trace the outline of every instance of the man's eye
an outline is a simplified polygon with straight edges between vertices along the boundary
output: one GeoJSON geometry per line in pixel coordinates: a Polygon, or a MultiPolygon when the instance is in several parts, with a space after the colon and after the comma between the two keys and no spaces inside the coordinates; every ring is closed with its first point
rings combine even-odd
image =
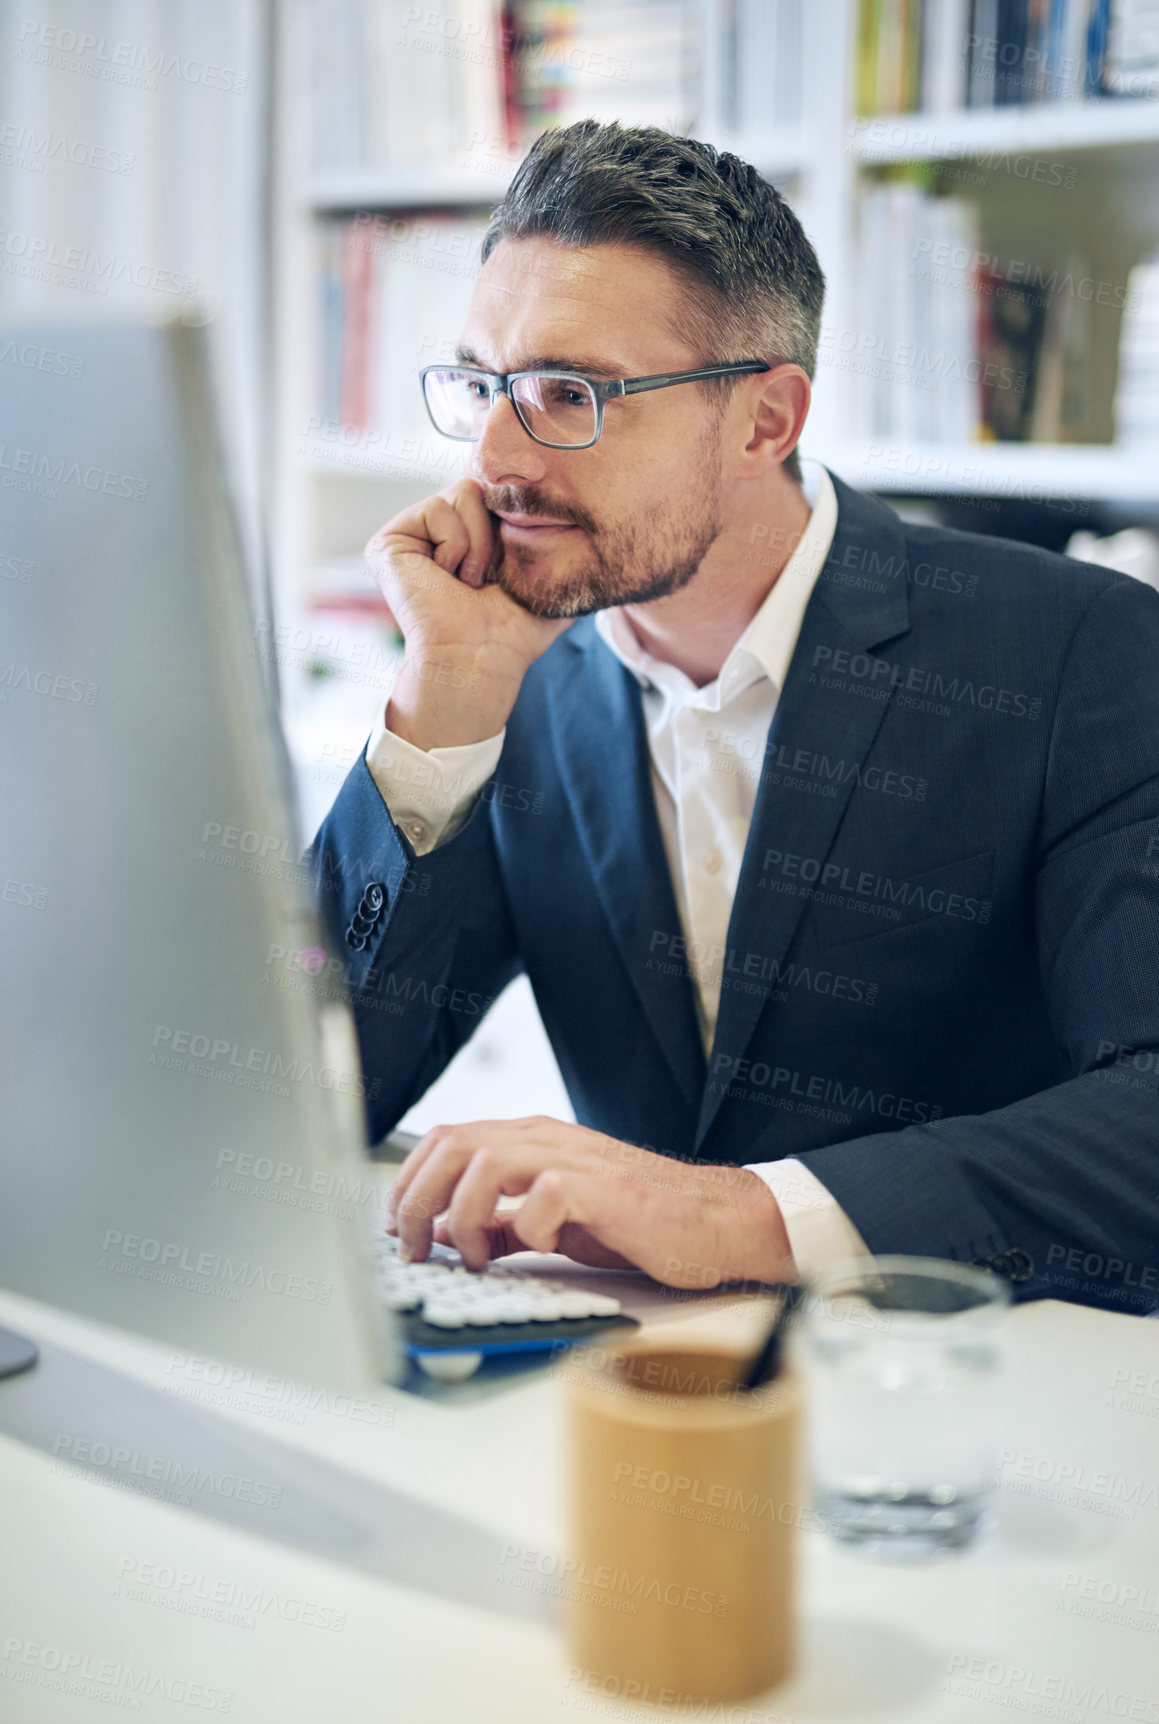
{"type": "Polygon", "coordinates": [[[580,385],[572,384],[564,380],[544,378],[541,388],[543,404],[548,407],[575,409],[588,407],[590,400],[587,391],[580,385]]]}
{"type": "Polygon", "coordinates": [[[479,380],[467,380],[467,387],[468,391],[476,402],[482,403],[488,398],[490,393],[488,385],[479,380]]]}

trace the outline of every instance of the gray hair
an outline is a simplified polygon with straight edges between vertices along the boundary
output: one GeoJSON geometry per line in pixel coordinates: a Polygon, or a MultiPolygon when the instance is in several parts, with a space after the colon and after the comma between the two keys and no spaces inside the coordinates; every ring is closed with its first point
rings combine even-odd
{"type": "MultiPolygon", "coordinates": [[[[693,346],[703,364],[760,358],[792,362],[814,376],[825,281],[817,257],[795,213],[772,185],[742,159],[694,139],[673,136],[657,127],[629,127],[586,120],[541,134],[519,166],[508,191],[492,215],[481,249],[484,261],[503,239],[549,238],[566,247],[626,244],[660,255],[687,285],[673,333],[693,346]]],[[[723,404],[737,380],[721,379],[699,385],[723,404]]],[[[783,462],[787,474],[799,482],[800,469],[796,449],[783,462]]]]}

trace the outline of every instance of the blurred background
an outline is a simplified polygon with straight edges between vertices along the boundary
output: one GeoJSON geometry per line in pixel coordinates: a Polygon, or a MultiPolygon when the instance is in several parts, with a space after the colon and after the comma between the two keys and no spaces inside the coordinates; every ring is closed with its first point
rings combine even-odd
{"type": "MultiPolygon", "coordinates": [[[[130,311],[189,318],[211,328],[222,424],[253,579],[254,642],[280,706],[297,781],[301,841],[311,838],[388,696],[401,642],[361,563],[364,540],[400,507],[446,485],[461,468],[461,446],[441,442],[426,423],[415,372],[452,352],[477,268],[482,227],[525,148],[542,129],[587,116],[663,126],[737,151],[781,189],[799,212],[829,279],[815,402],[801,450],[907,514],[1048,545],[1159,583],[1159,0],[443,0],[0,0],[0,307],[68,319],[130,311]]],[[[405,1124],[570,1110],[525,981],[517,982],[405,1124]]]]}

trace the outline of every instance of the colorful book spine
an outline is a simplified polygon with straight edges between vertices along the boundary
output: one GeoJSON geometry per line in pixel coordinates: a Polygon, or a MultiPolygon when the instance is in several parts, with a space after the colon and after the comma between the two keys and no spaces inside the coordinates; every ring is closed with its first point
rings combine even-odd
{"type": "Polygon", "coordinates": [[[957,107],[990,107],[1103,98],[1116,95],[1159,97],[1159,0],[859,0],[855,76],[857,110],[863,116],[915,111],[946,113],[957,107]]]}

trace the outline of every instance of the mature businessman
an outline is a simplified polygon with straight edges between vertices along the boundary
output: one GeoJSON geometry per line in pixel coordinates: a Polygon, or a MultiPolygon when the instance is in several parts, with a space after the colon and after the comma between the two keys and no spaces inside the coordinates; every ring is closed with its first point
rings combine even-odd
{"type": "Polygon", "coordinates": [[[990,1264],[1024,1297],[1047,1292],[1136,1311],[1159,1305],[1159,599],[1137,582],[1020,545],[911,524],[795,456],[809,403],[824,285],[815,255],[790,208],[749,166],[693,141],[585,121],[539,140],[492,221],[457,360],[424,378],[437,428],[472,445],[470,476],[389,521],[367,551],[407,645],[390,703],[316,839],[313,862],[332,938],[345,953],[365,1067],[379,1082],[369,1127],[381,1135],[429,1085],[517,971],[527,972],[579,1121],[486,1121],[429,1131],[399,1173],[392,1225],[416,1258],[443,1237],[475,1265],[512,1248],[562,1249],[587,1262],[636,1264],[675,1286],[791,1275],[868,1247],[990,1264]]]}

